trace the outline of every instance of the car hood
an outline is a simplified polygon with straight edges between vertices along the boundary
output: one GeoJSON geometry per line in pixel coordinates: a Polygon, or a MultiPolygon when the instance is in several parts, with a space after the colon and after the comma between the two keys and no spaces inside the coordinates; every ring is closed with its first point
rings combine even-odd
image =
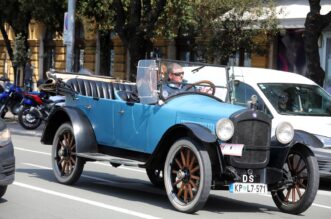
{"type": "Polygon", "coordinates": [[[320,135],[328,137],[331,137],[331,117],[313,116],[280,116],[282,117],[273,120],[273,128],[276,128],[277,124],[282,121],[286,121],[291,123],[294,128],[294,129],[301,130],[312,133],[313,134],[320,135]]]}
{"type": "Polygon", "coordinates": [[[222,118],[228,118],[235,112],[239,110],[244,109],[244,107],[234,105],[230,104],[224,103],[214,98],[204,95],[194,94],[192,95],[186,95],[178,96],[166,103],[167,107],[172,108],[177,112],[177,123],[192,122],[196,123],[200,123],[208,128],[212,129],[217,121],[222,118]]]}

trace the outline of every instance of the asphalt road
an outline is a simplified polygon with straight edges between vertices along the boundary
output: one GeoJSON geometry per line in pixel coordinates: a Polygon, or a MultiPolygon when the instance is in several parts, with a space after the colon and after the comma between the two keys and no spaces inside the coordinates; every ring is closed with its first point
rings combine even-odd
{"type": "Polygon", "coordinates": [[[270,195],[232,194],[226,191],[212,191],[209,199],[204,208],[195,214],[185,214],[175,211],[170,204],[164,191],[153,187],[143,169],[119,167],[115,168],[106,163],[95,162],[86,164],[82,176],[74,186],[68,186],[57,183],[51,169],[50,155],[51,147],[39,143],[42,127],[35,132],[22,130],[13,122],[7,121],[10,128],[15,149],[16,161],[16,181],[8,187],[7,193],[0,201],[0,219],[55,218],[68,218],[72,219],[93,218],[148,218],[152,219],[163,218],[216,218],[229,219],[239,218],[243,219],[274,218],[297,218],[301,216],[305,218],[323,219],[330,218],[331,212],[331,180],[323,182],[313,205],[305,212],[299,216],[291,215],[279,212],[270,195]]]}

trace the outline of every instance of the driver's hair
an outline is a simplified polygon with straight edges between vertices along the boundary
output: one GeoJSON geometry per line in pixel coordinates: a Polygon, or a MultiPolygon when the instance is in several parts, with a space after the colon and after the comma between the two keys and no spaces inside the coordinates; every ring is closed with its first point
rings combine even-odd
{"type": "Polygon", "coordinates": [[[177,63],[171,63],[170,65],[169,63],[168,70],[168,74],[175,72],[174,71],[174,69],[182,68],[182,66],[177,63]]]}

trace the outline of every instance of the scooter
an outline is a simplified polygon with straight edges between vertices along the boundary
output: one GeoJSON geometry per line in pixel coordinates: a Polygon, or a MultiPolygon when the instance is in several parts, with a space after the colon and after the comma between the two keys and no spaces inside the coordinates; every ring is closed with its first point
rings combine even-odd
{"type": "Polygon", "coordinates": [[[23,98],[23,89],[20,87],[13,84],[8,80],[9,81],[5,81],[4,90],[0,95],[0,115],[3,119],[8,111],[9,110],[14,115],[18,115],[20,108],[20,104],[23,98]]]}

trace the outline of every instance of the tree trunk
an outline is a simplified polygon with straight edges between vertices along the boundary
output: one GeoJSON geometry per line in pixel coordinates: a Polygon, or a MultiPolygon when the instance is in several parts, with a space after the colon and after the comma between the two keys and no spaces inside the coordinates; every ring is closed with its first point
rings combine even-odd
{"type": "Polygon", "coordinates": [[[11,46],[10,39],[9,41],[8,35],[6,31],[3,23],[0,24],[0,29],[5,42],[5,44],[7,51],[8,54],[13,65],[14,54],[13,56],[13,50],[11,46]]]}
{"type": "Polygon", "coordinates": [[[308,70],[307,71],[307,76],[321,86],[323,86],[325,75],[324,71],[320,65],[320,58],[319,53],[318,40],[321,34],[323,29],[330,24],[331,20],[331,11],[326,15],[321,15],[320,12],[321,7],[320,6],[320,0],[309,0],[310,7],[310,11],[307,15],[305,23],[304,40],[305,54],[306,52],[308,70]]]}
{"type": "Polygon", "coordinates": [[[136,81],[136,77],[138,61],[141,59],[146,59],[150,58],[150,53],[152,49],[153,45],[151,41],[146,39],[142,36],[137,35],[131,39],[128,43],[128,49],[130,53],[130,71],[128,80],[131,81],[135,82],[136,81]]]}

